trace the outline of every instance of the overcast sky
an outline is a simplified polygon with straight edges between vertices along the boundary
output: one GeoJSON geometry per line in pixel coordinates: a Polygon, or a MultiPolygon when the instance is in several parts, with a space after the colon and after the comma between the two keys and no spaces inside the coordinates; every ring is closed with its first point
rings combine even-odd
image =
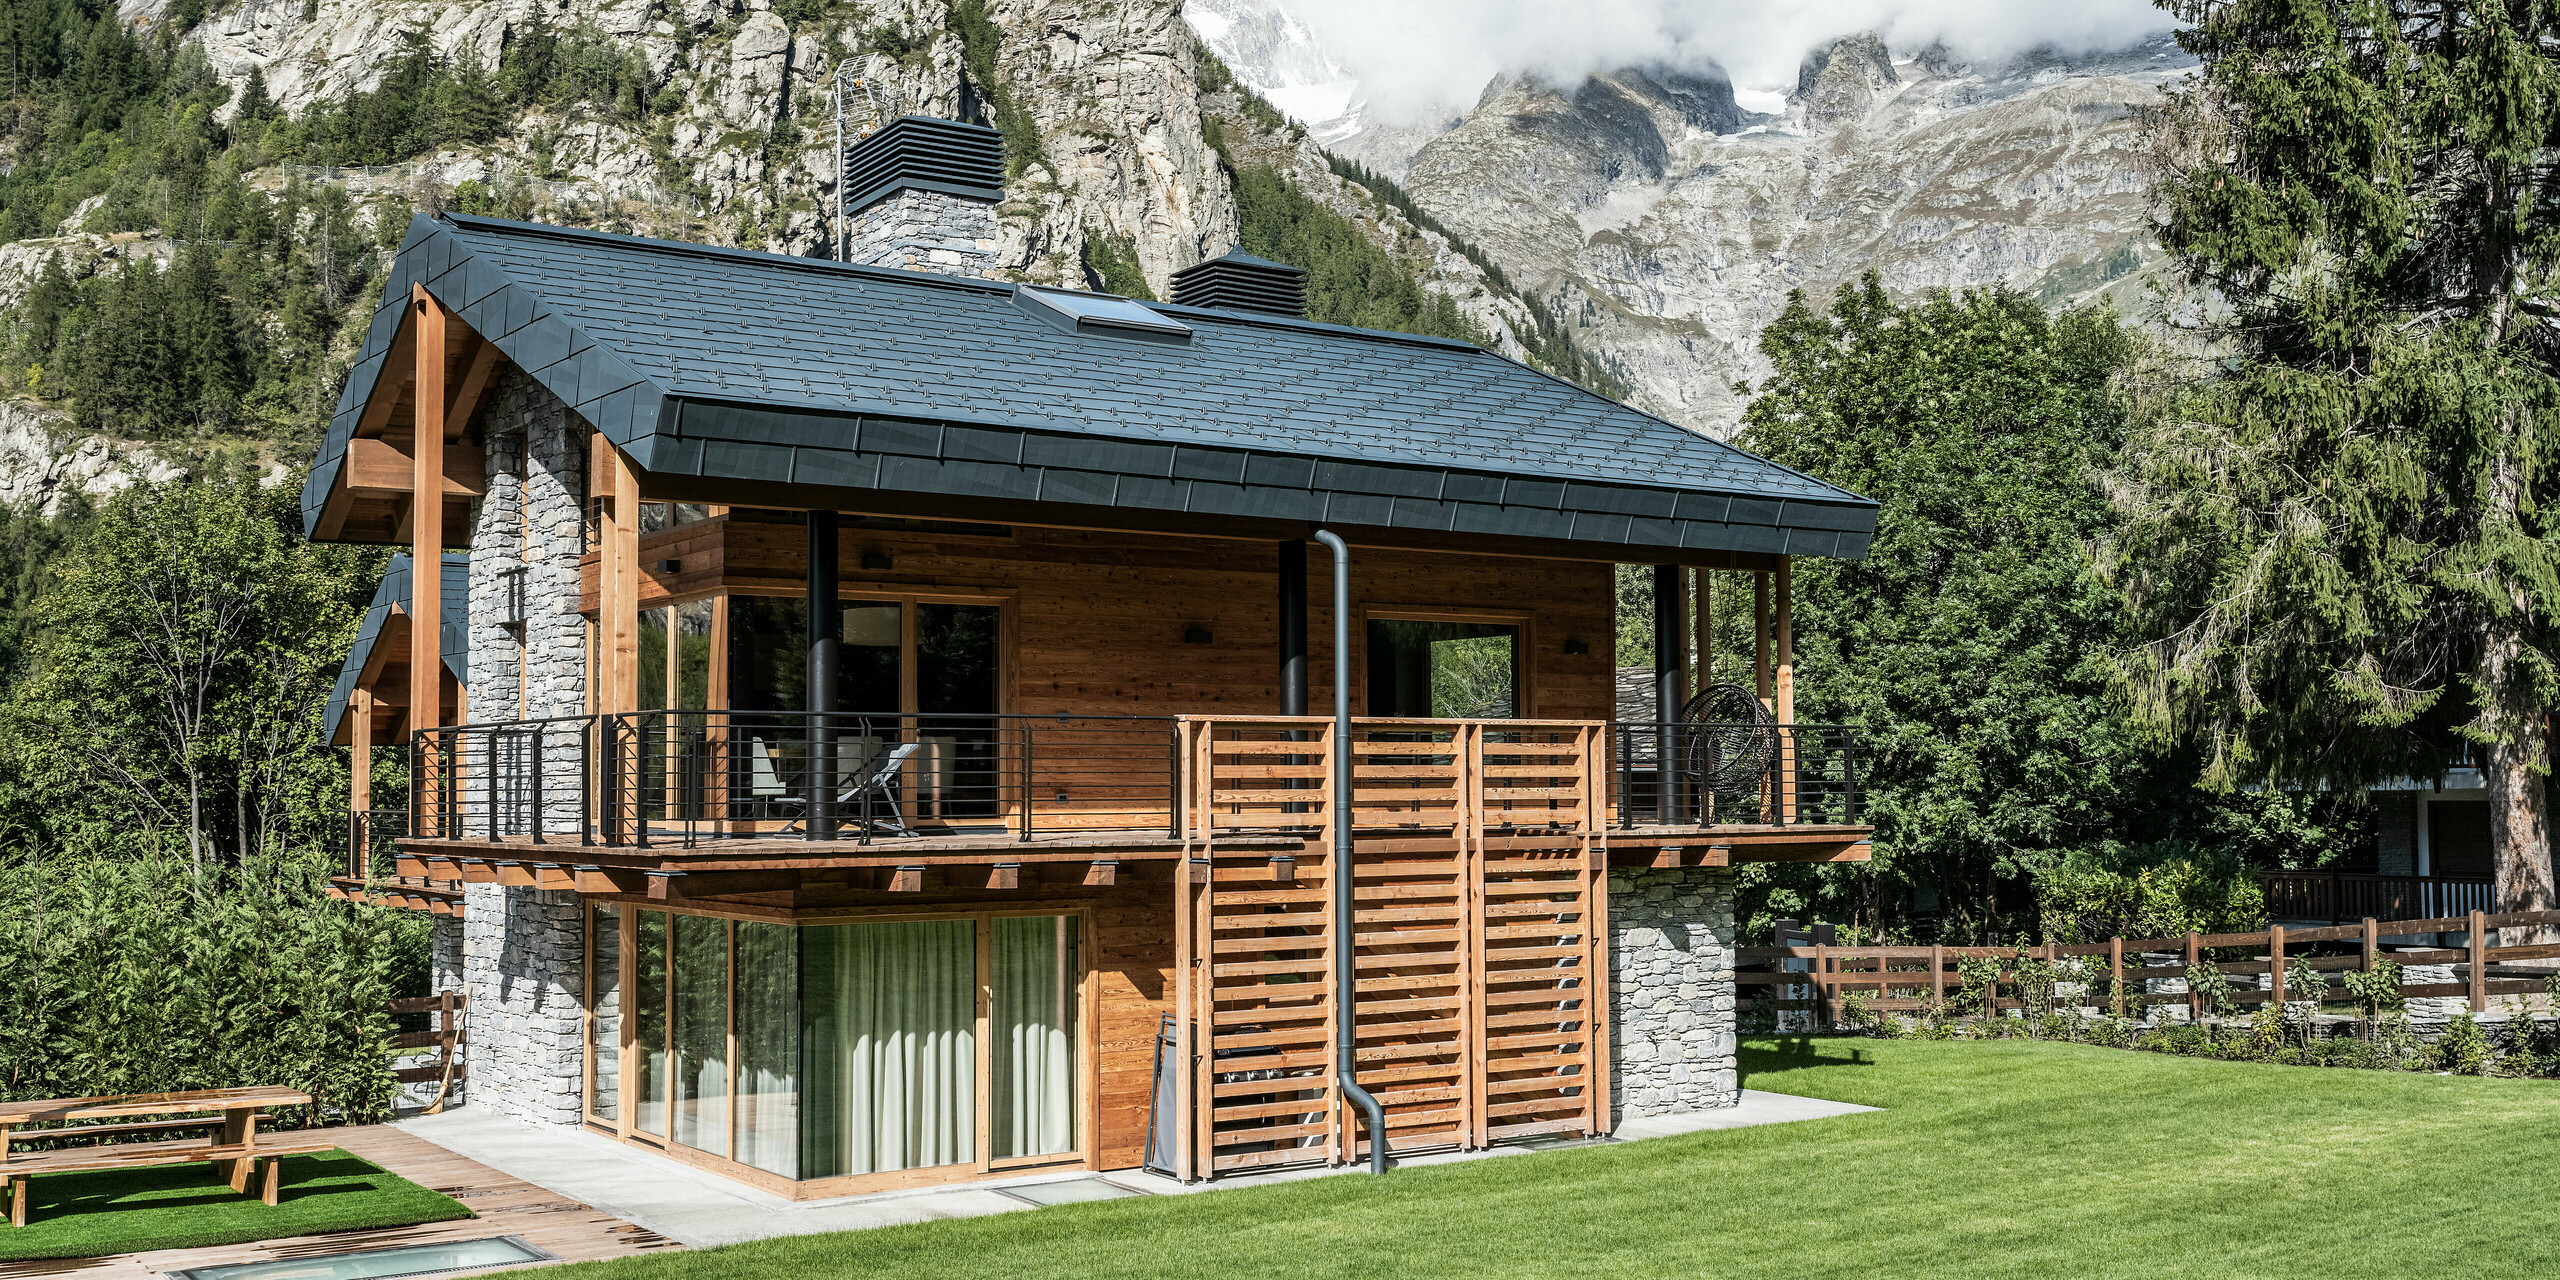
{"type": "Polygon", "coordinates": [[[1309,26],[1327,52],[1360,80],[1360,92],[1381,119],[1408,120],[1438,108],[1471,105],[1487,81],[1500,72],[1532,71],[1563,80],[1601,69],[1648,63],[1720,64],[1745,91],[1789,87],[1808,48],[1856,30],[1876,29],[1900,55],[1938,40],[1977,57],[1994,57],[2049,43],[2073,52],[2122,47],[2173,23],[2148,0],[1772,0],[1740,4],[1724,0],[1280,0],[1309,26]]]}

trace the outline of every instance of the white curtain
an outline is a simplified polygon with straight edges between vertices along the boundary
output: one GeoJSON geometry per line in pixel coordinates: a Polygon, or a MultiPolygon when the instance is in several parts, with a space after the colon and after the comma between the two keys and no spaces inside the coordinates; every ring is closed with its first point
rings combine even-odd
{"type": "Polygon", "coordinates": [[[1074,1148],[1073,978],[1072,919],[1058,916],[996,918],[993,942],[992,1085],[994,1159],[1067,1152],[1074,1148]]]}
{"type": "Polygon", "coordinates": [[[808,1090],[802,1113],[802,1178],[946,1165],[975,1159],[975,924],[964,920],[809,927],[803,931],[803,989],[808,1090]]]}

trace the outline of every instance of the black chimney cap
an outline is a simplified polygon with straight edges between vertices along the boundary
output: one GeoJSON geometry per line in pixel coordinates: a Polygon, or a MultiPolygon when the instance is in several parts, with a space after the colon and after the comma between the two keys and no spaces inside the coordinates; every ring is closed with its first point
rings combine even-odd
{"type": "Polygon", "coordinates": [[[905,188],[925,189],[994,203],[1003,200],[1004,164],[1002,138],[995,129],[940,118],[909,115],[897,119],[847,148],[844,163],[845,209],[860,209],[905,188]]]}
{"type": "Polygon", "coordinates": [[[1305,271],[1237,250],[1176,272],[1172,276],[1172,302],[1182,305],[1250,311],[1305,319],[1305,271]]]}

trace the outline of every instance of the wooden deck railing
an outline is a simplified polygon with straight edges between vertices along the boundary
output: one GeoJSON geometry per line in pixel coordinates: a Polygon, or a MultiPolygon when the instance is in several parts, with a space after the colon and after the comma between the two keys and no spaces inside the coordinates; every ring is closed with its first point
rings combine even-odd
{"type": "MultiPolygon", "coordinates": [[[[2379,959],[2402,967],[2453,966],[2462,980],[2449,983],[2401,981],[2401,996],[2465,998],[2474,1012],[2486,1010],[2490,996],[2543,993],[2547,981],[2540,971],[2499,973],[2499,963],[2560,958],[2560,944],[2492,945],[2494,929],[2560,925],[2560,910],[2491,914],[2473,910],[2468,915],[2381,921],[2369,918],[2352,925],[2164,938],[2110,939],[2104,943],[2021,948],[1924,946],[1794,946],[1737,948],[1736,984],[1746,992],[1771,988],[1804,992],[1775,1000],[1780,1010],[1813,1011],[1836,1023],[1844,992],[1870,992],[1869,1009],[1912,1012],[1941,1007],[1967,983],[1959,963],[1966,958],[1996,958],[2004,963],[1981,997],[1982,1014],[2034,1005],[2021,973],[2028,961],[2097,960],[2078,980],[2092,984],[2089,999],[2073,999],[2128,1017],[2151,1005],[2184,1004],[2192,1017],[2203,1015],[2204,994],[2188,989],[2188,970],[2202,965],[2252,982],[2221,997],[2230,1004],[2280,1003],[2289,1000],[2288,973],[2370,971],[2379,959]],[[2461,932],[2466,940],[2460,947],[2381,951],[2381,937],[2461,932]],[[2353,943],[2345,955],[2292,955],[2292,947],[2353,943]],[[2252,953],[2247,959],[2219,959],[2206,953],[2234,950],[2252,953]],[[2176,981],[2177,991],[2152,991],[2151,982],[2176,981]],[[2148,964],[2145,953],[2174,956],[2168,964],[2148,964]],[[2270,980],[2265,988],[2253,985],[2261,974],[2270,980]]],[[[2344,998],[2333,986],[2330,999],[2344,998]]]]}
{"type": "Polygon", "coordinates": [[[1340,921],[1333,900],[1332,721],[1320,718],[1192,718],[1184,719],[1186,868],[1177,913],[1176,1060],[1192,1066],[1177,1077],[1177,1170],[1188,1178],[1257,1167],[1362,1159],[1370,1139],[1335,1087],[1335,950],[1347,936],[1355,952],[1359,1076],[1385,1109],[1388,1149],[1473,1148],[1543,1135],[1604,1133],[1609,1126],[1605,850],[1600,837],[1605,761],[1597,722],[1355,720],[1351,745],[1355,919],[1340,921]]]}
{"type": "Polygon", "coordinates": [[[2327,920],[2334,926],[2369,917],[2387,920],[2402,917],[2449,917],[2495,906],[2494,883],[2486,876],[2429,876],[2364,874],[2321,871],[2286,871],[2263,877],[2269,917],[2282,920],[2327,920]]]}

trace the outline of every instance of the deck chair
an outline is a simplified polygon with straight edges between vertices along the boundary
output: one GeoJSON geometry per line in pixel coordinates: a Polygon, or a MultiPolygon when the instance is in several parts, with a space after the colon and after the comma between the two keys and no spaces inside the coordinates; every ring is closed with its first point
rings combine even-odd
{"type": "MultiPolygon", "coordinates": [[[[917,836],[905,819],[897,788],[897,779],[906,762],[918,749],[918,743],[897,743],[877,759],[876,767],[853,786],[838,795],[836,807],[837,821],[860,827],[866,823],[873,830],[904,836],[917,836]],[[875,807],[873,815],[866,820],[862,811],[867,798],[875,807]],[[878,817],[876,806],[886,803],[887,818],[878,817]]],[[[800,829],[800,820],[794,820],[784,831],[800,829]]]]}

